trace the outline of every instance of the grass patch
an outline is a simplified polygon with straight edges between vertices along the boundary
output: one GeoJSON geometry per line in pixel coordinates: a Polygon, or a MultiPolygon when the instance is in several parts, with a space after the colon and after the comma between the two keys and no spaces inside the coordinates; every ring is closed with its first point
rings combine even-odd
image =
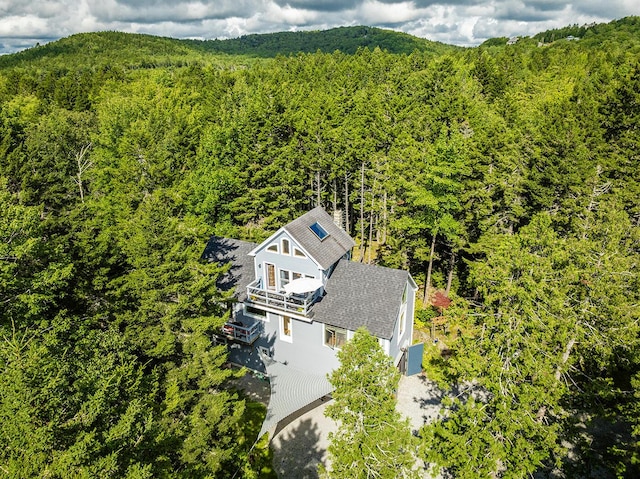
{"type": "MultiPolygon", "coordinates": [[[[273,467],[273,454],[268,442],[268,434],[264,434],[255,445],[251,451],[248,451],[251,468],[256,475],[255,477],[262,479],[277,479],[277,475],[273,467]]],[[[253,444],[259,432],[266,415],[266,406],[261,403],[252,401],[247,398],[245,411],[243,419],[244,429],[244,435],[248,439],[247,443],[249,448],[253,444]]]]}

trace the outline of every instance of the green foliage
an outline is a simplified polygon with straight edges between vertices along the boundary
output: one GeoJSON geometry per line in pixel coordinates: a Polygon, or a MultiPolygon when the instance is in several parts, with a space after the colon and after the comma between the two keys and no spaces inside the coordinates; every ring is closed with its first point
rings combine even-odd
{"type": "Polygon", "coordinates": [[[577,471],[557,444],[574,443],[577,464],[596,464],[575,431],[601,421],[613,421],[625,433],[601,448],[597,467],[631,476],[638,466],[637,438],[638,312],[638,113],[640,26],[635,16],[587,28],[579,42],[560,41],[538,48],[534,39],[524,39],[508,48],[491,41],[477,49],[446,48],[392,32],[362,27],[206,42],[184,41],[112,32],[78,35],[0,59],[0,333],[3,338],[2,365],[3,466],[23,477],[36,475],[146,477],[258,474],[245,447],[252,437],[240,426],[245,404],[228,386],[224,351],[211,345],[211,332],[224,321],[226,296],[214,287],[221,268],[197,261],[211,232],[258,241],[314,205],[343,211],[346,229],[357,239],[359,260],[407,269],[441,286],[450,281],[461,303],[449,311],[462,336],[451,342],[452,358],[437,361],[441,379],[463,388],[461,397],[447,405],[448,417],[424,431],[424,457],[459,474],[521,476],[559,465],[568,476],[577,471]],[[208,52],[217,48],[239,49],[276,58],[261,60],[208,52]]]}
{"type": "MultiPolygon", "coordinates": [[[[84,68],[90,67],[105,73],[110,69],[127,68],[131,69],[181,66],[204,60],[204,56],[196,51],[185,41],[148,35],[117,32],[97,32],[93,33],[81,33],[53,42],[31,48],[15,54],[3,56],[0,60],[0,68],[37,65],[47,70],[60,63],[66,63],[72,59],[84,68]]],[[[212,59],[211,54],[206,57],[212,59]]]]}
{"type": "Polygon", "coordinates": [[[220,52],[236,55],[249,55],[263,57],[275,57],[279,55],[287,55],[299,53],[314,53],[320,51],[326,53],[332,53],[337,50],[347,54],[355,54],[359,48],[367,48],[371,50],[378,48],[394,53],[411,54],[414,50],[439,54],[456,48],[399,32],[364,26],[349,26],[320,31],[280,32],[276,33],[247,35],[234,39],[198,41],[194,40],[188,41],[193,46],[204,51],[220,52]]]}
{"type": "Polygon", "coordinates": [[[0,327],[9,325],[13,322],[27,325],[40,322],[55,314],[56,310],[65,294],[73,271],[73,266],[61,253],[58,247],[50,245],[43,236],[43,230],[41,222],[42,207],[20,205],[17,196],[9,193],[6,180],[0,176],[0,206],[3,212],[0,216],[0,305],[0,327]]]}
{"type": "Polygon", "coordinates": [[[562,40],[569,36],[578,37],[580,41],[592,47],[598,44],[605,44],[605,47],[615,46],[625,49],[629,48],[633,49],[638,47],[637,41],[632,38],[637,32],[638,27],[640,24],[640,17],[636,16],[630,16],[618,20],[614,20],[607,24],[592,24],[579,26],[576,24],[558,29],[551,30],[537,34],[532,38],[549,43],[558,40],[562,40]]]}
{"type": "Polygon", "coordinates": [[[484,41],[480,46],[483,47],[491,47],[502,46],[506,45],[509,39],[508,37],[493,37],[495,38],[490,38],[484,41]]]}
{"type": "Polygon", "coordinates": [[[564,383],[554,380],[556,369],[567,370],[561,358],[570,337],[571,328],[556,317],[563,308],[563,293],[556,288],[556,279],[563,274],[555,270],[564,264],[562,257],[554,257],[552,253],[558,240],[550,227],[548,218],[541,217],[515,236],[511,235],[492,239],[486,246],[491,252],[487,259],[477,264],[478,270],[474,277],[482,284],[485,307],[474,329],[476,334],[465,339],[451,362],[462,381],[469,381],[464,396],[445,403],[447,413],[444,420],[425,427],[426,459],[456,475],[466,476],[503,475],[507,477],[523,477],[534,472],[556,449],[558,423],[545,418],[550,412],[556,419],[560,413],[555,408],[564,390],[564,383]],[[552,284],[553,288],[539,288],[552,284]]]}
{"type": "Polygon", "coordinates": [[[249,57],[272,58],[300,53],[308,53],[341,51],[347,54],[354,54],[360,49],[367,48],[371,50],[377,48],[398,54],[410,54],[415,51],[433,54],[440,54],[458,49],[452,46],[419,38],[400,32],[365,26],[350,26],[318,31],[285,32],[248,35],[233,39],[217,40],[183,40],[140,34],[106,31],[108,32],[81,33],[0,58],[0,68],[37,65],[44,70],[39,73],[46,78],[54,78],[69,74],[69,70],[55,70],[64,65],[69,65],[71,59],[83,67],[82,75],[96,75],[100,77],[122,74],[123,69],[148,69],[181,67],[200,64],[233,65],[239,61],[239,56],[247,56],[246,62],[250,62],[249,57]]]}
{"type": "Polygon", "coordinates": [[[533,38],[534,38],[545,43],[551,43],[557,40],[563,40],[570,36],[578,38],[583,38],[589,29],[589,25],[580,26],[574,23],[574,25],[556,29],[552,29],[547,31],[536,34],[533,38]]]}
{"type": "Polygon", "coordinates": [[[403,420],[395,409],[395,395],[400,377],[398,370],[391,364],[391,358],[384,353],[377,339],[364,329],[359,329],[337,354],[341,365],[329,375],[329,380],[334,388],[333,401],[326,409],[325,414],[340,424],[338,431],[330,434],[329,456],[331,465],[329,470],[323,471],[323,475],[330,478],[382,478],[417,477],[415,467],[414,442],[407,419],[403,420]]]}
{"type": "Polygon", "coordinates": [[[264,435],[254,444],[254,439],[260,431],[267,412],[266,407],[261,403],[252,401],[247,398],[246,406],[242,422],[244,425],[244,436],[247,440],[244,445],[249,456],[249,460],[245,464],[242,470],[243,477],[261,479],[277,479],[277,475],[273,466],[273,452],[269,446],[269,435],[264,435]]]}
{"type": "Polygon", "coordinates": [[[516,235],[491,236],[480,247],[488,254],[484,260],[473,265],[473,278],[484,299],[484,308],[469,325],[475,332],[463,340],[450,364],[466,390],[466,394],[446,403],[445,419],[424,428],[427,460],[460,476],[493,474],[507,477],[524,477],[545,465],[547,458],[560,457],[559,434],[569,411],[565,409],[567,397],[583,395],[582,401],[589,401],[586,390],[570,390],[569,384],[583,381],[587,377],[606,377],[614,372],[617,353],[630,360],[637,345],[638,337],[635,284],[638,279],[635,262],[637,257],[638,231],[616,205],[608,203],[594,212],[587,207],[582,219],[582,228],[576,237],[560,237],[553,229],[549,215],[539,215],[516,235]],[[620,279],[628,273],[630,281],[620,279]],[[579,374],[573,367],[581,364],[579,374]]]}
{"type": "Polygon", "coordinates": [[[67,318],[58,317],[55,329],[36,331],[4,328],[0,353],[0,369],[2,373],[0,395],[1,439],[4,446],[0,461],[4,466],[4,471],[14,477],[30,477],[44,475],[55,477],[91,477],[97,475],[104,477],[122,477],[133,468],[144,469],[145,455],[153,442],[154,417],[152,392],[154,388],[153,376],[145,376],[135,358],[127,349],[118,333],[114,331],[82,331],[82,336],[74,333],[67,318]]]}

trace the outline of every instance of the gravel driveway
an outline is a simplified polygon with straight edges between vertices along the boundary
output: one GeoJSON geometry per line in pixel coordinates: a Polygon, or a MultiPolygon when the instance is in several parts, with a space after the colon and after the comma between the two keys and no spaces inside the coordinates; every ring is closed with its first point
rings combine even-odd
{"type": "MultiPolygon", "coordinates": [[[[316,407],[302,414],[277,433],[271,443],[274,455],[274,468],[281,479],[314,479],[318,478],[317,468],[319,463],[325,463],[327,457],[328,433],[337,429],[336,423],[324,416],[324,410],[330,401],[318,403],[316,407]]],[[[421,374],[409,377],[403,376],[399,384],[397,409],[404,415],[409,418],[412,430],[416,431],[424,424],[438,415],[442,394],[433,383],[427,380],[425,376],[421,374]]],[[[425,473],[425,478],[431,477],[425,473]]]]}

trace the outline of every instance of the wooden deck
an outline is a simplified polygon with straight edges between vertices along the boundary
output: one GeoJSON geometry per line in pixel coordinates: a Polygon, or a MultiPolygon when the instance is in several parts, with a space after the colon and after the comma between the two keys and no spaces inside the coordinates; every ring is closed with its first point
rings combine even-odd
{"type": "Polygon", "coordinates": [[[230,321],[223,325],[221,333],[225,338],[231,341],[238,341],[247,344],[252,344],[259,338],[261,331],[261,325],[258,321],[247,325],[240,321],[230,321]]]}
{"type": "Polygon", "coordinates": [[[304,294],[287,294],[279,292],[262,289],[260,279],[247,286],[247,301],[259,306],[263,306],[294,315],[310,317],[311,313],[310,309],[317,299],[316,291],[304,294]]]}

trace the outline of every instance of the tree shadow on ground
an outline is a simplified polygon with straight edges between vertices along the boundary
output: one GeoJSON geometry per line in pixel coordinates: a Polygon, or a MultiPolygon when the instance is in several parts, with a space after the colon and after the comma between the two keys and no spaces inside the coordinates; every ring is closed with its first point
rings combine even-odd
{"type": "Polygon", "coordinates": [[[567,477],[582,479],[601,479],[606,478],[635,479],[640,477],[640,465],[633,462],[630,456],[624,454],[624,448],[633,441],[631,424],[615,416],[589,418],[587,414],[577,414],[567,419],[567,433],[562,444],[568,448],[567,454],[561,458],[560,468],[550,460],[533,475],[534,479],[555,479],[567,477]]]}
{"type": "Polygon", "coordinates": [[[326,451],[318,446],[320,438],[319,426],[310,419],[303,419],[292,431],[285,431],[274,438],[272,445],[274,452],[274,466],[279,478],[318,479],[318,467],[323,461],[326,451]]]}
{"type": "Polygon", "coordinates": [[[424,411],[422,418],[425,424],[432,421],[441,415],[442,404],[444,397],[454,398],[468,395],[472,393],[473,388],[469,385],[462,385],[455,384],[448,390],[440,388],[435,382],[429,380],[425,375],[420,375],[421,387],[420,394],[413,397],[413,401],[418,404],[420,409],[424,411]]]}
{"type": "Polygon", "coordinates": [[[414,401],[420,404],[420,407],[424,409],[431,407],[440,405],[443,399],[447,394],[447,392],[439,387],[438,387],[436,383],[427,379],[426,375],[422,374],[419,377],[422,384],[422,393],[421,397],[414,397],[414,401]]]}

